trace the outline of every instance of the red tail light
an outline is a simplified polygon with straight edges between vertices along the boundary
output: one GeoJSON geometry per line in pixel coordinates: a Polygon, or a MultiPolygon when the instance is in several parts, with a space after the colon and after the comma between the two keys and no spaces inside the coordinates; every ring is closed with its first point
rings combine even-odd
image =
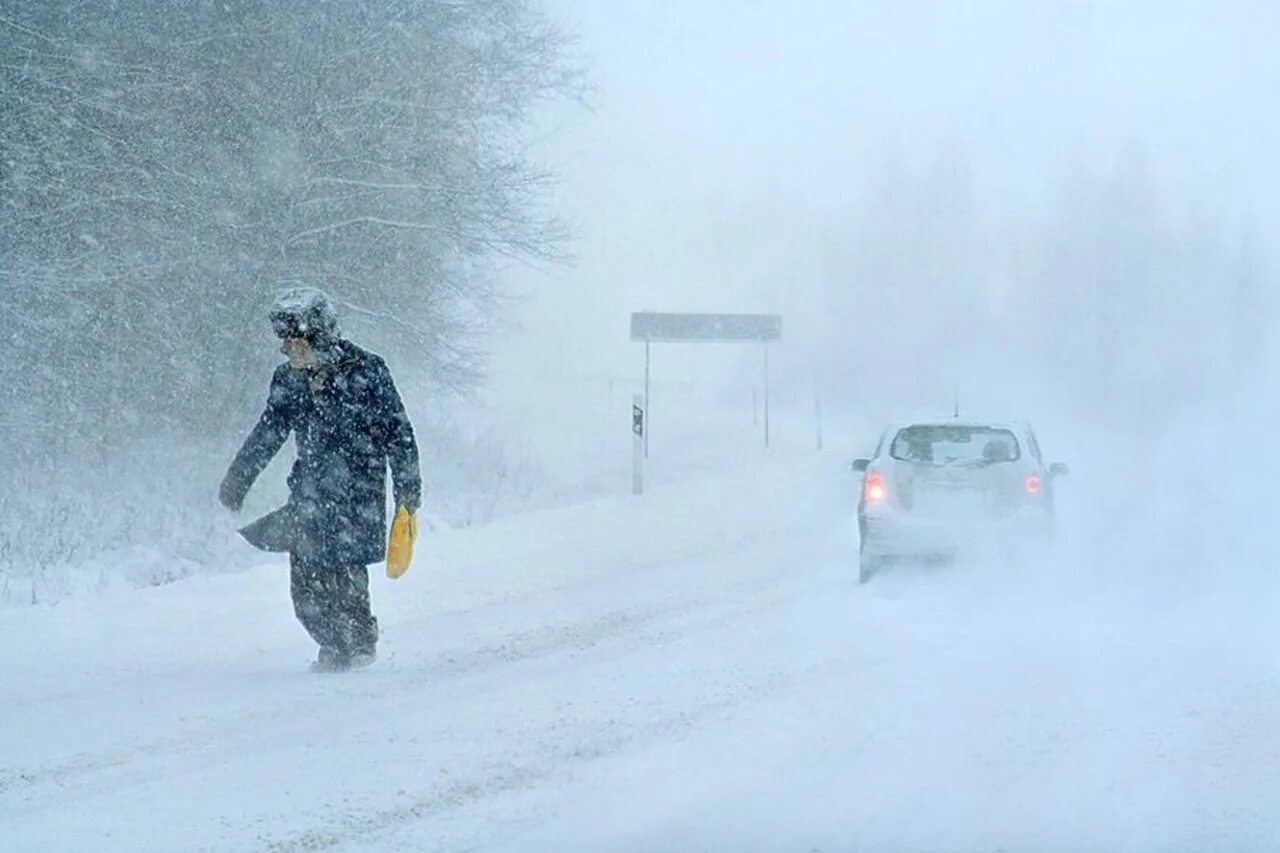
{"type": "Polygon", "coordinates": [[[882,473],[877,471],[867,473],[864,485],[864,498],[866,503],[871,504],[883,503],[887,497],[887,489],[884,477],[882,473]]]}
{"type": "Polygon", "coordinates": [[[1025,485],[1027,493],[1033,496],[1039,494],[1042,488],[1042,480],[1040,476],[1036,474],[1031,474],[1026,479],[1025,485]]]}

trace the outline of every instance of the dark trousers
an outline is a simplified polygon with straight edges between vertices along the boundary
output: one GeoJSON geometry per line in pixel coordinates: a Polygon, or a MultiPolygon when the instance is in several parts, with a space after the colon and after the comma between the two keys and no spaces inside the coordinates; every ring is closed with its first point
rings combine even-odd
{"type": "Polygon", "coordinates": [[[345,567],[320,566],[291,554],[291,591],[295,614],[310,636],[323,648],[342,655],[374,651],[378,637],[377,621],[371,611],[367,566],[362,565],[345,567]]]}

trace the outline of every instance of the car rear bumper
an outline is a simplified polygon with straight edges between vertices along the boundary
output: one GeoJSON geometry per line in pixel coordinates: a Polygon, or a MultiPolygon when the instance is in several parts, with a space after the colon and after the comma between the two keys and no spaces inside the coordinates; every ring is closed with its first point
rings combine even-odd
{"type": "Polygon", "coordinates": [[[957,521],[914,517],[900,513],[861,516],[859,520],[863,551],[866,555],[881,557],[904,556],[948,556],[1010,542],[1038,543],[1046,539],[1050,528],[1050,516],[1041,509],[1014,514],[999,519],[957,521]]]}

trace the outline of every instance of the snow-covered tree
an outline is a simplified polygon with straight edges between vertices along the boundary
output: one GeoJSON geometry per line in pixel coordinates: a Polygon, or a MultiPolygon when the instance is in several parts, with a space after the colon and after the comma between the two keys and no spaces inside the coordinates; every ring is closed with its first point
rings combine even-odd
{"type": "Polygon", "coordinates": [[[565,54],[565,38],[530,0],[390,0],[374,3],[284,3],[250,0],[167,4],[0,0],[0,308],[6,357],[0,360],[0,421],[32,439],[101,443],[158,420],[211,435],[241,421],[258,396],[273,352],[264,312],[274,290],[303,281],[329,290],[367,341],[397,352],[443,385],[466,386],[480,375],[481,338],[495,298],[489,273],[495,258],[546,260],[563,251],[563,230],[542,205],[548,175],[528,158],[521,136],[529,112],[541,99],[573,94],[579,78],[565,54]]]}

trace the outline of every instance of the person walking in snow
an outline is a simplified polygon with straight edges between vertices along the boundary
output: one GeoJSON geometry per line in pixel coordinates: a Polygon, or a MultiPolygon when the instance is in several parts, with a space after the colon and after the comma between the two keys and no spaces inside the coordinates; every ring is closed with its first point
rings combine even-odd
{"type": "Polygon", "coordinates": [[[290,553],[292,599],[296,616],[320,649],[313,670],[334,671],[367,665],[375,660],[378,626],[371,610],[367,565],[384,560],[387,545],[386,470],[390,466],[396,507],[416,514],[422,497],[419,458],[414,432],[384,359],[339,337],[335,310],[327,296],[315,288],[293,288],[280,294],[270,312],[271,325],[289,359],[273,373],[265,409],[233,461],[220,487],[219,499],[227,508],[238,512],[249,489],[292,432],[298,456],[288,477],[290,496],[287,505],[240,530],[248,541],[261,549],[290,553]]]}

